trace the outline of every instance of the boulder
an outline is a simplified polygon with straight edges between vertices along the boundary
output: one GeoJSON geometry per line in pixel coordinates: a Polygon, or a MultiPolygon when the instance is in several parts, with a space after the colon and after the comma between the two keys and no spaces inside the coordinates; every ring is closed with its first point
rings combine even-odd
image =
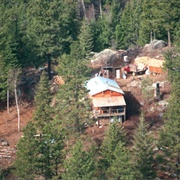
{"type": "Polygon", "coordinates": [[[124,64],[124,58],[128,60],[128,62],[132,61],[137,55],[139,53],[140,49],[140,47],[136,47],[132,49],[122,50],[117,50],[105,49],[102,51],[98,53],[92,53],[91,64],[93,68],[98,68],[103,66],[107,66],[122,67],[124,64]]]}
{"type": "Polygon", "coordinates": [[[92,57],[91,62],[92,64],[101,65],[99,66],[105,65],[112,66],[115,62],[119,60],[120,58],[118,51],[115,51],[110,49],[106,49],[102,51],[98,53],[97,53],[92,57]]]}
{"type": "Polygon", "coordinates": [[[154,40],[150,43],[150,47],[153,49],[157,49],[165,47],[167,44],[165,41],[161,40],[154,40]]]}

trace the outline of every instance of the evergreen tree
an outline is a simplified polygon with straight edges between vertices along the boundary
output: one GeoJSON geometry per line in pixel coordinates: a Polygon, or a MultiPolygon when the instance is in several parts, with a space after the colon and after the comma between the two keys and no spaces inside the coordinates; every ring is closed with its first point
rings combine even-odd
{"type": "Polygon", "coordinates": [[[48,79],[44,71],[41,75],[41,76],[38,88],[37,87],[35,98],[36,109],[34,115],[33,114],[33,119],[38,129],[41,130],[46,123],[50,123],[52,120],[52,108],[50,107],[51,99],[50,87],[48,79]]]}
{"type": "Polygon", "coordinates": [[[83,145],[82,141],[79,140],[74,146],[70,152],[70,156],[69,158],[65,160],[64,167],[65,167],[65,171],[62,176],[63,179],[66,180],[79,180],[84,179],[91,180],[94,175],[95,170],[96,166],[95,159],[95,151],[93,148],[88,151],[82,149],[84,148],[83,145]]]}
{"type": "Polygon", "coordinates": [[[107,177],[110,178],[114,179],[129,180],[133,180],[135,179],[131,163],[130,162],[130,157],[131,157],[129,152],[127,148],[125,143],[121,141],[119,141],[113,153],[114,159],[113,159],[111,164],[107,171],[107,177]]]}
{"type": "Polygon", "coordinates": [[[73,137],[75,132],[80,133],[82,133],[84,128],[84,124],[86,123],[90,124],[92,120],[90,118],[90,105],[88,96],[88,92],[85,86],[86,79],[87,80],[90,76],[90,71],[88,67],[87,60],[83,59],[83,54],[82,56],[81,50],[76,41],[74,44],[72,44],[71,54],[63,57],[60,62],[59,69],[59,75],[61,75],[65,81],[65,85],[61,86],[61,87],[58,92],[57,97],[58,102],[59,102],[56,108],[57,114],[57,119],[62,122],[63,126],[67,129],[68,134],[73,134],[73,137]]]}
{"type": "Polygon", "coordinates": [[[160,19],[158,17],[158,12],[159,12],[158,8],[158,4],[157,0],[153,0],[151,1],[145,0],[144,2],[143,0],[142,7],[143,11],[140,18],[141,18],[140,25],[140,34],[139,39],[138,41],[140,45],[145,45],[143,44],[149,43],[153,40],[159,37],[160,37],[160,33],[161,25],[160,19]]]}
{"type": "Polygon", "coordinates": [[[17,157],[14,164],[15,170],[15,174],[18,178],[30,180],[34,178],[37,172],[38,166],[37,160],[38,158],[38,150],[37,148],[39,143],[37,139],[34,136],[37,132],[32,122],[29,122],[23,131],[23,136],[19,141],[17,145],[17,154],[16,152],[17,157]]]}
{"type": "Polygon", "coordinates": [[[3,180],[4,180],[4,175],[3,170],[0,166],[0,179],[3,180]]]}
{"type": "Polygon", "coordinates": [[[110,21],[110,25],[112,33],[111,41],[111,45],[115,50],[118,46],[118,42],[116,41],[117,39],[116,32],[117,28],[116,28],[119,24],[121,19],[121,15],[123,11],[123,9],[125,5],[125,1],[123,0],[114,0],[111,2],[110,11],[110,15],[109,15],[111,20],[110,21]]]}
{"type": "Polygon", "coordinates": [[[99,160],[99,164],[101,171],[101,176],[105,176],[102,174],[107,174],[106,172],[107,170],[115,160],[114,153],[115,150],[119,142],[120,143],[125,143],[125,139],[124,141],[125,136],[124,132],[123,127],[116,122],[115,122],[111,124],[106,132],[105,137],[102,144],[100,148],[100,153],[102,157],[100,161],[99,160]]]}
{"type": "Polygon", "coordinates": [[[17,2],[8,2],[0,1],[0,25],[1,29],[0,34],[0,66],[1,64],[0,71],[1,69],[0,76],[0,95],[1,93],[0,99],[3,100],[5,99],[5,96],[7,88],[8,73],[10,69],[16,68],[21,66],[19,57],[18,56],[19,54],[18,47],[21,43],[19,42],[21,38],[19,32],[19,20],[20,12],[19,14],[20,9],[17,2]]]}
{"type": "Polygon", "coordinates": [[[79,36],[78,37],[81,50],[82,48],[81,52],[83,52],[84,59],[85,58],[89,59],[89,58],[91,50],[92,52],[93,44],[93,40],[92,38],[90,26],[86,20],[83,20],[82,25],[81,27],[79,36]]]}
{"type": "Polygon", "coordinates": [[[131,33],[128,32],[130,31],[132,32],[131,28],[132,20],[132,15],[131,4],[132,3],[128,2],[125,7],[122,14],[120,24],[121,25],[117,26],[116,31],[116,41],[118,42],[119,46],[119,48],[128,48],[131,44],[131,38],[128,36],[131,36],[131,33]]]}
{"type": "Polygon", "coordinates": [[[168,45],[171,46],[171,38],[173,33],[175,29],[178,24],[179,19],[180,15],[179,10],[180,2],[175,0],[171,0],[173,1],[165,1],[159,2],[158,6],[159,10],[159,15],[158,13],[160,20],[161,18],[162,26],[167,33],[168,41],[168,45]]]}
{"type": "Polygon", "coordinates": [[[180,66],[180,59],[178,55],[180,45],[179,36],[177,39],[177,47],[170,53],[166,54],[166,67],[168,70],[171,81],[171,96],[169,102],[168,108],[166,112],[164,118],[165,116],[164,128],[160,131],[160,135],[159,144],[160,153],[158,157],[160,161],[161,169],[161,171],[163,171],[167,173],[172,177],[176,177],[178,180],[180,177],[180,153],[179,155],[180,149],[179,137],[180,127],[180,120],[179,122],[180,116],[180,87],[179,83],[180,79],[180,72],[179,74],[180,66]]]}
{"type": "Polygon", "coordinates": [[[60,123],[54,120],[52,123],[49,123],[45,124],[40,135],[40,137],[38,149],[39,153],[38,160],[39,165],[38,167],[38,171],[39,175],[43,175],[45,178],[49,179],[56,178],[60,178],[61,176],[60,172],[59,174],[59,169],[62,168],[62,164],[64,160],[64,149],[65,145],[64,141],[65,137],[64,131],[60,123]]]}
{"type": "Polygon", "coordinates": [[[48,62],[48,71],[49,79],[51,79],[51,61],[56,58],[61,54],[69,51],[69,47],[68,47],[72,40],[72,34],[76,34],[76,29],[71,29],[77,27],[74,22],[75,1],[63,1],[55,0],[51,1],[47,0],[46,1],[42,0],[38,1],[30,0],[28,8],[28,28],[27,32],[29,41],[34,42],[34,51],[36,51],[41,60],[40,64],[48,62]]]}
{"type": "Polygon", "coordinates": [[[155,169],[154,168],[155,164],[154,153],[154,149],[153,151],[155,144],[153,139],[148,133],[147,128],[148,124],[146,123],[145,123],[143,115],[142,115],[139,122],[137,130],[135,131],[133,143],[132,155],[133,163],[133,167],[135,175],[135,179],[143,180],[146,179],[148,180],[155,179],[156,175],[155,169]]]}
{"type": "Polygon", "coordinates": [[[95,27],[92,29],[95,30],[96,36],[94,36],[95,49],[102,50],[110,47],[111,45],[111,40],[113,39],[112,34],[111,20],[109,15],[107,14],[103,14],[102,18],[99,18],[97,22],[96,23],[95,27]],[[99,46],[101,47],[98,47],[99,46]]]}

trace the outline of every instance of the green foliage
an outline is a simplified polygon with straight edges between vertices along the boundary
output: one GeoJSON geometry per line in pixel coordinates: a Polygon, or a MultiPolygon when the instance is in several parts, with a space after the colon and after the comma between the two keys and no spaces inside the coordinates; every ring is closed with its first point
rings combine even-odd
{"type": "Polygon", "coordinates": [[[61,86],[61,87],[58,92],[57,97],[58,102],[59,102],[56,108],[57,114],[57,119],[62,122],[63,126],[67,129],[68,134],[73,134],[76,132],[80,133],[83,132],[85,122],[86,123],[91,123],[90,114],[90,105],[89,100],[87,96],[87,90],[85,86],[85,82],[89,77],[89,75],[90,71],[88,67],[87,60],[83,59],[83,54],[79,46],[78,45],[76,41],[71,47],[72,47],[71,54],[67,56],[64,56],[62,60],[61,58],[59,69],[59,75],[61,75],[65,81],[65,85],[61,86]]]}
{"type": "Polygon", "coordinates": [[[100,17],[97,21],[97,22],[91,24],[92,31],[93,33],[94,49],[93,49],[95,52],[100,51],[107,48],[111,47],[112,43],[112,38],[113,40],[112,33],[111,20],[109,16],[105,15],[103,15],[101,19],[100,17]]]}
{"type": "Polygon", "coordinates": [[[140,16],[142,12],[142,0],[134,0],[131,2],[127,2],[127,3],[122,13],[122,15],[120,21],[120,25],[117,26],[116,31],[116,39],[120,48],[127,48],[134,45],[137,45],[137,41],[139,37],[140,23],[140,16]]]}
{"type": "Polygon", "coordinates": [[[1,56],[0,58],[0,100],[5,100],[6,98],[7,83],[7,70],[5,70],[5,67],[1,56]]]}
{"type": "Polygon", "coordinates": [[[151,1],[145,0],[144,2],[143,0],[142,7],[143,11],[141,15],[140,30],[140,35],[139,40],[138,40],[140,45],[143,45],[147,43],[150,43],[150,40],[153,40],[157,38],[160,38],[160,29],[161,23],[159,17],[158,19],[158,15],[159,11],[157,7],[158,7],[158,2],[155,0],[151,1]]]}
{"type": "Polygon", "coordinates": [[[100,148],[100,153],[102,157],[99,163],[99,164],[101,171],[102,175],[104,172],[106,175],[106,170],[110,167],[113,162],[115,161],[114,152],[119,142],[122,143],[126,142],[125,141],[124,138],[125,136],[124,131],[122,126],[115,122],[110,125],[105,135],[105,139],[104,139],[102,144],[100,148]]]}
{"type": "Polygon", "coordinates": [[[15,170],[15,175],[20,178],[30,180],[34,178],[37,172],[38,166],[37,160],[38,158],[38,143],[39,145],[38,139],[37,139],[33,136],[37,133],[35,128],[34,127],[33,123],[29,122],[26,127],[23,131],[24,135],[23,134],[23,138],[20,139],[17,145],[17,156],[16,160],[14,164],[15,170]]]}
{"type": "Polygon", "coordinates": [[[2,168],[0,166],[0,179],[3,180],[4,180],[4,177],[2,168]]]}
{"type": "Polygon", "coordinates": [[[95,159],[95,151],[93,148],[87,151],[85,150],[83,150],[83,144],[81,140],[79,140],[74,146],[70,152],[70,157],[66,159],[64,164],[65,170],[65,171],[62,176],[63,179],[66,180],[72,180],[77,179],[75,180],[88,179],[86,180],[91,179],[94,175],[95,170],[96,166],[95,159]]]}
{"type": "Polygon", "coordinates": [[[59,169],[62,168],[62,164],[64,160],[64,154],[63,150],[65,146],[64,140],[65,138],[65,134],[63,129],[59,122],[55,121],[51,122],[53,123],[49,123],[45,124],[42,130],[41,136],[40,136],[38,149],[39,153],[38,161],[39,165],[38,166],[39,174],[42,175],[47,178],[51,178],[60,177],[61,174],[59,174],[59,169]]]}
{"type": "Polygon", "coordinates": [[[39,130],[35,128],[35,125],[31,122],[26,126],[23,132],[23,138],[19,140],[17,148],[17,156],[16,160],[14,164],[15,170],[15,174],[18,178],[27,179],[33,179],[34,177],[43,176],[46,178],[51,178],[58,177],[60,176],[59,171],[59,167],[60,169],[64,158],[63,148],[64,150],[64,132],[59,122],[54,121],[50,124],[45,124],[39,135],[39,130]]]}
{"type": "Polygon", "coordinates": [[[180,154],[179,156],[180,148],[179,138],[180,126],[180,120],[179,122],[180,116],[180,87],[179,83],[180,79],[180,70],[179,72],[180,67],[179,60],[180,62],[179,54],[178,56],[179,43],[177,42],[178,45],[174,51],[168,52],[168,54],[166,54],[166,66],[168,69],[169,75],[172,83],[171,84],[171,96],[169,102],[168,108],[165,114],[165,121],[164,128],[160,131],[159,148],[161,153],[160,153],[158,157],[161,161],[160,162],[161,171],[163,171],[167,173],[172,177],[180,178],[180,165],[179,167],[180,161],[180,154]]]}
{"type": "Polygon", "coordinates": [[[38,127],[40,131],[46,123],[50,123],[52,120],[52,108],[50,107],[51,99],[50,87],[48,79],[44,71],[41,76],[41,77],[38,88],[37,87],[35,98],[36,109],[34,115],[33,114],[33,119],[37,127],[38,127]]]}
{"type": "Polygon", "coordinates": [[[124,142],[120,141],[119,141],[113,153],[113,159],[111,164],[107,171],[107,177],[114,179],[129,180],[133,180],[135,179],[133,171],[132,166],[130,163],[130,157],[131,157],[129,152],[124,142]]]}
{"type": "Polygon", "coordinates": [[[91,31],[90,26],[86,20],[83,20],[82,25],[80,31],[80,33],[78,37],[81,50],[84,56],[84,58],[90,59],[89,58],[90,52],[92,51],[93,45],[93,41],[91,31]]]}
{"type": "Polygon", "coordinates": [[[145,123],[143,115],[142,115],[140,119],[140,121],[134,135],[132,154],[133,163],[133,167],[135,175],[135,179],[143,180],[146,179],[148,180],[155,179],[156,175],[156,172],[154,168],[155,164],[154,153],[155,142],[153,138],[149,135],[147,129],[148,125],[149,124],[145,123]]]}
{"type": "Polygon", "coordinates": [[[51,79],[51,61],[55,59],[59,56],[65,52],[68,53],[69,51],[69,46],[73,38],[72,36],[76,33],[76,29],[77,25],[74,24],[76,20],[74,15],[75,13],[75,1],[63,1],[55,0],[51,1],[47,0],[46,1],[42,0],[38,1],[30,0],[27,12],[28,16],[27,37],[30,42],[33,43],[33,50],[38,54],[39,58],[39,64],[44,64],[42,63],[48,62],[48,71],[49,79],[51,79]]]}
{"type": "Polygon", "coordinates": [[[176,28],[178,26],[179,11],[178,8],[180,6],[179,2],[175,0],[173,1],[163,1],[161,2],[157,0],[150,1],[146,0],[143,3],[142,8],[143,6],[143,11],[141,17],[141,23],[140,34],[139,43],[142,45],[146,44],[144,43],[149,43],[149,40],[148,36],[155,36],[151,39],[162,39],[166,41],[167,41],[167,32],[169,31],[171,37],[172,39],[176,28]]]}

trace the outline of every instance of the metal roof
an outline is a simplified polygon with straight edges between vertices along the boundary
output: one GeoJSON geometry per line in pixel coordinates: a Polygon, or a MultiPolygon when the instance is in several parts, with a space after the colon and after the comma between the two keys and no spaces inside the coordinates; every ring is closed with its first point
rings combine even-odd
{"type": "Polygon", "coordinates": [[[114,96],[110,97],[103,97],[93,98],[92,101],[94,107],[103,107],[118,106],[126,106],[126,104],[123,96],[114,96]]]}
{"type": "Polygon", "coordinates": [[[111,79],[105,78],[100,76],[96,76],[98,77],[95,77],[91,79],[87,82],[86,86],[89,91],[90,96],[91,95],[94,95],[107,90],[111,90],[115,92],[117,92],[123,94],[125,93],[120,89],[120,88],[116,81],[115,81],[111,79]]]}

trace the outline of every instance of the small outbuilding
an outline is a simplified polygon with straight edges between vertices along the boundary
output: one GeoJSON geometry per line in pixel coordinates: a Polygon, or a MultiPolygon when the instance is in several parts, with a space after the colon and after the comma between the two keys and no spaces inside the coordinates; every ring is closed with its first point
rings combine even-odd
{"type": "Polygon", "coordinates": [[[86,86],[89,91],[89,98],[91,98],[92,102],[92,107],[93,117],[96,118],[99,124],[102,122],[105,123],[109,123],[114,121],[115,120],[119,120],[117,121],[122,122],[126,120],[126,103],[124,97],[124,93],[119,86],[116,81],[115,81],[111,79],[105,78],[101,76],[96,76],[88,81],[86,86]]]}

